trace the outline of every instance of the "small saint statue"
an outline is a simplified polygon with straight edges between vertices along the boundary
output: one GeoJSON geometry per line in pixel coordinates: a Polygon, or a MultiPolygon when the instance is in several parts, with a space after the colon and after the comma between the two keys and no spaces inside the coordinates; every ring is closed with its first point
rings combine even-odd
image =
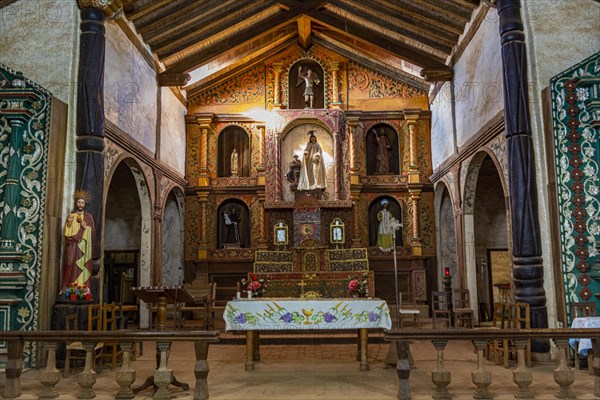
{"type": "Polygon", "coordinates": [[[307,69],[304,73],[301,65],[298,68],[298,76],[297,87],[304,83],[305,85],[304,97],[305,103],[305,108],[313,108],[313,104],[314,94],[313,86],[318,86],[320,83],[320,79],[311,69],[307,69]]]}
{"type": "Polygon", "coordinates": [[[239,159],[238,154],[236,149],[234,148],[231,154],[230,162],[231,164],[230,168],[231,170],[231,177],[238,177],[239,159]]]}
{"type": "Polygon", "coordinates": [[[293,160],[290,162],[288,171],[286,175],[286,179],[290,184],[290,190],[296,190],[298,185],[300,175],[302,166],[302,161],[300,160],[298,155],[293,155],[293,160]]]}

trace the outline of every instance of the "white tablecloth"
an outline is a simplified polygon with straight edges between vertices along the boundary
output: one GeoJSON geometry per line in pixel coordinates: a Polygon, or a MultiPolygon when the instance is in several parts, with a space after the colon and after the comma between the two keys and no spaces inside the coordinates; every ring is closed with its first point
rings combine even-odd
{"type": "MultiPolygon", "coordinates": [[[[572,328],[600,328],[600,317],[579,317],[574,319],[571,325],[572,328]]],[[[578,340],[579,342],[578,352],[583,355],[586,356],[592,348],[592,343],[591,339],[587,338],[587,339],[582,338],[580,339],[572,339],[574,340],[578,340]]]]}
{"type": "Polygon", "coordinates": [[[248,300],[244,299],[228,301],[224,313],[224,319],[226,323],[226,330],[247,330],[330,329],[391,328],[390,312],[387,303],[380,299],[288,299],[263,298],[248,300]]]}

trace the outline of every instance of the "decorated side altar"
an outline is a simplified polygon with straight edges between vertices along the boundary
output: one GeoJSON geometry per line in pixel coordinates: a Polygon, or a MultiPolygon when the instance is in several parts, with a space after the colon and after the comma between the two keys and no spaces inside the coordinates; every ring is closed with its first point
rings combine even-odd
{"type": "Polygon", "coordinates": [[[226,325],[226,330],[241,330],[246,331],[246,370],[254,370],[254,362],[259,360],[259,344],[258,331],[265,330],[277,331],[286,330],[338,330],[359,329],[359,343],[360,371],[369,370],[367,357],[368,335],[368,329],[391,329],[391,321],[389,308],[386,302],[380,299],[289,299],[263,298],[250,300],[242,299],[228,301],[223,315],[226,325]]]}

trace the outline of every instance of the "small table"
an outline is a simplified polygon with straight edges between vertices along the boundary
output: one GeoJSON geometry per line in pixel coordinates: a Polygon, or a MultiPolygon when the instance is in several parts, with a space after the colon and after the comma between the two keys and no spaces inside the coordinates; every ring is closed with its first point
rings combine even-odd
{"type": "MultiPolygon", "coordinates": [[[[172,303],[176,304],[176,308],[178,303],[192,300],[192,298],[183,286],[172,286],[168,287],[131,287],[131,292],[145,302],[150,303],[157,304],[157,331],[164,331],[166,326],[167,312],[167,304],[172,303]]],[[[140,386],[132,390],[135,394],[151,386],[157,388],[154,382],[154,376],[147,377],[144,383],[140,386]]],[[[160,346],[164,345],[170,348],[171,342],[157,342],[156,363],[158,369],[160,362],[160,346]]],[[[183,390],[189,390],[189,385],[183,382],[178,381],[173,374],[172,385],[183,388],[183,390]]]]}
{"type": "Polygon", "coordinates": [[[258,331],[263,330],[338,330],[359,329],[359,345],[360,371],[369,371],[367,354],[368,340],[368,330],[377,328],[390,329],[391,325],[390,311],[386,302],[380,299],[290,299],[265,298],[252,300],[242,299],[229,301],[225,307],[224,318],[226,325],[226,331],[233,330],[246,331],[246,361],[245,368],[248,372],[254,369],[254,361],[260,361],[258,331]]]}
{"type": "MultiPolygon", "coordinates": [[[[600,328],[600,317],[579,317],[573,319],[571,326],[573,328],[600,328]]],[[[574,342],[579,341],[578,348],[579,354],[583,355],[587,355],[590,350],[592,350],[592,340],[589,338],[581,338],[579,339],[572,339],[570,340],[572,347],[574,344],[574,342]]]]}

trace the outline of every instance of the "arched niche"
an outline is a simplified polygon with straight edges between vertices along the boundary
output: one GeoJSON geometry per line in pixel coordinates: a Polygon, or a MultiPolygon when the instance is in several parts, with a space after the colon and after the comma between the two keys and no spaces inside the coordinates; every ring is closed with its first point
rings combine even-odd
{"type": "MultiPolygon", "coordinates": [[[[437,185],[435,192],[437,213],[436,212],[437,239],[440,246],[437,246],[439,263],[437,276],[438,280],[438,289],[442,290],[441,284],[444,268],[449,268],[451,276],[458,277],[457,245],[454,212],[452,200],[448,188],[443,182],[437,185]]],[[[458,279],[453,279],[453,286],[458,287],[460,283],[458,279]]]]}
{"type": "Polygon", "coordinates": [[[293,64],[290,68],[288,76],[289,80],[288,85],[289,109],[302,109],[306,108],[321,109],[325,108],[324,89],[324,71],[322,67],[317,61],[310,59],[302,59],[293,64]],[[306,80],[302,77],[309,69],[311,72],[313,82],[312,87],[313,99],[313,103],[312,107],[307,107],[305,100],[306,86],[306,80]]]}
{"type": "Polygon", "coordinates": [[[314,132],[317,141],[321,147],[323,154],[326,179],[326,185],[324,198],[331,198],[331,194],[335,192],[335,169],[333,145],[333,135],[320,121],[307,119],[290,127],[284,131],[280,147],[280,155],[282,175],[280,179],[284,182],[283,189],[283,201],[294,201],[294,192],[291,187],[293,184],[286,180],[286,175],[289,170],[289,165],[293,160],[293,156],[297,155],[302,163],[305,163],[304,156],[304,151],[310,138],[309,132],[314,132]]]}
{"type": "Polygon", "coordinates": [[[249,210],[246,204],[242,201],[238,199],[229,199],[222,202],[217,209],[217,248],[247,248],[251,246],[251,222],[249,210]],[[234,221],[238,223],[238,236],[236,241],[234,221]]]}
{"type": "MultiPolygon", "coordinates": [[[[378,214],[383,208],[382,202],[384,199],[388,201],[388,210],[392,213],[393,217],[402,222],[402,208],[396,199],[390,196],[382,196],[373,200],[369,206],[369,246],[373,247],[377,245],[377,242],[379,226],[378,214]]],[[[396,242],[395,240],[396,247],[403,245],[403,228],[400,228],[396,233],[396,242]]]]}
{"type": "Polygon", "coordinates": [[[171,190],[166,199],[163,211],[162,226],[162,281],[164,286],[170,286],[183,284],[184,276],[183,262],[184,260],[184,250],[183,246],[184,240],[184,211],[182,205],[182,193],[178,190],[171,190]]]}
{"type": "Polygon", "coordinates": [[[474,155],[469,165],[465,183],[464,202],[464,220],[466,275],[467,286],[471,291],[472,303],[477,306],[479,318],[483,321],[490,318],[494,302],[511,302],[512,264],[509,237],[508,211],[505,188],[497,161],[492,155],[482,151],[474,155]]]}
{"type": "Polygon", "coordinates": [[[399,165],[399,144],[398,135],[395,129],[389,125],[384,123],[380,123],[375,125],[367,131],[365,139],[367,175],[398,175],[400,170],[399,165]]]}
{"type": "Polygon", "coordinates": [[[217,177],[223,177],[240,176],[245,177],[250,175],[250,167],[249,136],[245,129],[236,125],[232,125],[223,129],[220,133],[218,138],[217,173],[217,177]],[[237,153],[238,163],[238,170],[236,175],[232,167],[232,155],[234,148],[237,153]]]}
{"type": "MultiPolygon", "coordinates": [[[[112,172],[107,186],[104,228],[104,250],[105,256],[104,287],[103,298],[104,302],[114,301],[135,304],[137,300],[128,290],[132,286],[146,286],[150,284],[151,278],[151,246],[152,242],[151,217],[152,204],[147,181],[139,164],[133,158],[125,158],[119,162],[112,172]]],[[[140,314],[140,326],[148,326],[148,319],[146,314],[140,314]]]]}

